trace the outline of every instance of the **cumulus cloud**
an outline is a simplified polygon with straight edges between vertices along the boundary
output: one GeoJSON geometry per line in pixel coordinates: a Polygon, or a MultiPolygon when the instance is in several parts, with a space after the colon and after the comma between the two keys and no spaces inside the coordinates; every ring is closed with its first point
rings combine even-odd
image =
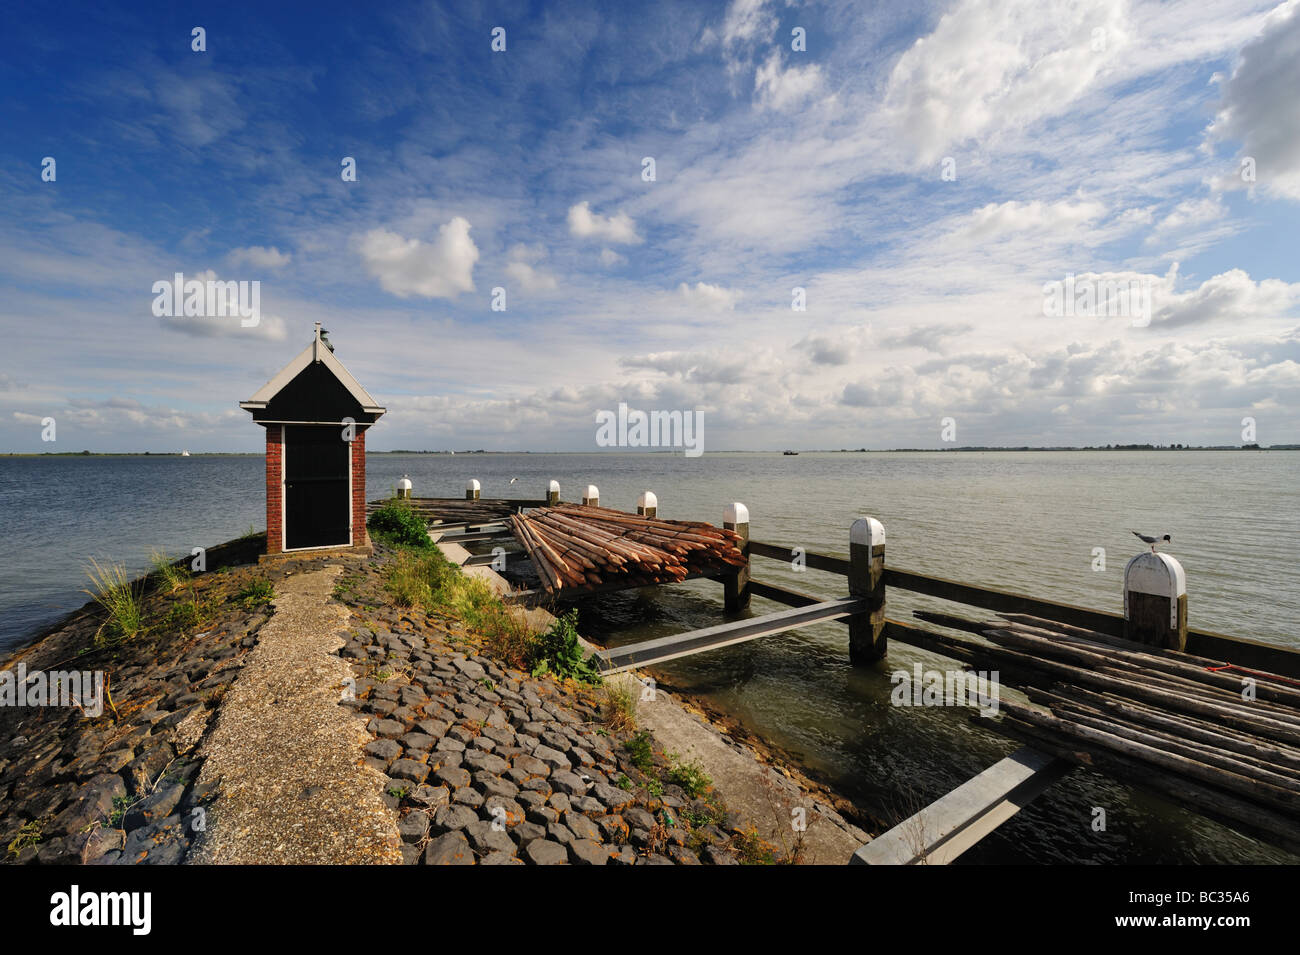
{"type": "Polygon", "coordinates": [[[280,269],[292,260],[291,254],[280,252],[277,247],[250,246],[232,250],[228,256],[229,261],[236,265],[246,264],[258,268],[280,269]]]}
{"type": "Polygon", "coordinates": [[[806,338],[797,343],[796,347],[807,352],[811,361],[816,365],[831,366],[839,366],[847,364],[851,359],[853,352],[853,344],[846,340],[839,340],[823,335],[814,335],[806,338]]]}
{"type": "Polygon", "coordinates": [[[627,263],[627,258],[611,249],[606,247],[601,249],[599,256],[599,260],[601,264],[607,267],[611,267],[627,263]]]}
{"type": "Polygon", "coordinates": [[[1127,43],[1130,30],[1126,24],[1124,0],[1048,0],[1030,5],[1014,0],[961,0],[939,20],[932,33],[917,40],[897,61],[891,73],[885,97],[886,108],[899,134],[910,143],[921,163],[933,163],[952,146],[999,128],[1013,129],[1061,111],[1083,94],[1127,43]],[[1095,31],[1102,30],[1104,50],[1093,50],[1095,31]]]}
{"type": "MultiPolygon", "coordinates": [[[[1269,18],[1261,34],[1242,49],[1240,60],[1230,79],[1224,84],[1222,105],[1208,131],[1211,139],[1236,141],[1241,144],[1240,156],[1254,159],[1256,183],[1262,190],[1300,201],[1300,111],[1296,107],[1296,97],[1300,87],[1300,5],[1292,1],[1279,6],[1269,18]]],[[[1219,180],[1221,185],[1234,184],[1239,187],[1250,184],[1238,179],[1219,180]]]]}
{"type": "Polygon", "coordinates": [[[568,215],[568,224],[571,235],[581,238],[593,237],[617,244],[636,244],[642,241],[636,232],[634,222],[624,211],[611,216],[605,216],[592,212],[588,201],[583,200],[569,208],[568,215]]]}
{"type": "Polygon", "coordinates": [[[1255,281],[1242,269],[1233,269],[1208,279],[1197,288],[1183,293],[1163,289],[1157,297],[1153,323],[1169,327],[1192,325],[1214,322],[1231,325],[1254,320],[1270,320],[1280,318],[1295,308],[1300,301],[1300,283],[1293,284],[1274,279],[1255,281]]]}
{"type": "Polygon", "coordinates": [[[919,348],[938,353],[945,352],[955,339],[972,331],[974,326],[963,323],[937,323],[918,326],[907,331],[900,331],[887,334],[881,337],[880,346],[890,349],[919,348]]]}
{"type": "Polygon", "coordinates": [[[450,298],[474,290],[473,269],[479,258],[479,250],[470,236],[471,225],[467,219],[458,216],[440,227],[438,238],[427,243],[415,238],[406,238],[381,227],[367,232],[360,241],[360,254],[368,272],[379,280],[382,288],[398,297],[450,298]]]}
{"type": "Polygon", "coordinates": [[[557,288],[557,279],[552,275],[542,271],[523,261],[514,261],[507,264],[506,272],[509,277],[526,291],[531,292],[553,290],[557,288]]]}
{"type": "Polygon", "coordinates": [[[780,48],[775,48],[755,74],[755,92],[761,107],[779,111],[803,102],[821,89],[823,79],[820,66],[816,64],[783,67],[780,48]]]}
{"type": "Polygon", "coordinates": [[[676,292],[691,305],[716,310],[732,310],[743,294],[741,291],[707,283],[701,281],[692,286],[681,282],[676,292]]]}

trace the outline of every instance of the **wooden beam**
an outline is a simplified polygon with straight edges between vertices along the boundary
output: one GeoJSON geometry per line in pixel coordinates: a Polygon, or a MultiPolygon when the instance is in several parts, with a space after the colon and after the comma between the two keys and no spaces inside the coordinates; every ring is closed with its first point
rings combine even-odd
{"type": "Polygon", "coordinates": [[[991,832],[1071,770],[1071,763],[1024,745],[1013,753],[858,850],[849,864],[880,865],[949,864],[991,832]]]}
{"type": "MultiPolygon", "coordinates": [[[[804,552],[803,557],[805,565],[811,568],[845,576],[849,573],[850,563],[848,559],[812,552],[804,552]]],[[[750,541],[750,554],[790,563],[794,560],[793,548],[755,541],[750,541]]]]}
{"type": "Polygon", "coordinates": [[[841,598],[804,607],[774,613],[601,651],[596,656],[602,672],[608,674],[665,661],[831,620],[841,619],[867,610],[866,598],[841,598]]]}

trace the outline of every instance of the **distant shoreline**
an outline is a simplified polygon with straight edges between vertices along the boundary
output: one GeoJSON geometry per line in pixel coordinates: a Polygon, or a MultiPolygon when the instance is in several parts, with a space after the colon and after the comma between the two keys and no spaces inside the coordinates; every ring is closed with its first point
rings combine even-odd
{"type": "MultiPolygon", "coordinates": [[[[1124,445],[1092,446],[965,446],[949,448],[837,449],[800,449],[794,454],[888,453],[1020,452],[1195,451],[1300,451],[1300,444],[1281,444],[1270,446],[1247,445],[1194,446],[1124,445]]],[[[398,455],[496,455],[645,454],[679,454],[678,447],[648,450],[619,449],[598,451],[454,450],[422,451],[402,449],[387,451],[367,451],[367,456],[398,455]]],[[[0,457],[21,458],[149,457],[264,457],[261,451],[237,452],[218,452],[200,451],[183,454],[176,452],[79,452],[4,452],[0,457]]],[[[709,452],[715,454],[784,454],[778,450],[729,450],[709,452]]]]}

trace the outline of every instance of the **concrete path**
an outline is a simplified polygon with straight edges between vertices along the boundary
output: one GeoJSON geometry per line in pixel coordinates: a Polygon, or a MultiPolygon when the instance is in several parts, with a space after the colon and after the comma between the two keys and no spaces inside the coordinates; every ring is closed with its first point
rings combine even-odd
{"type": "Polygon", "coordinates": [[[198,782],[220,781],[219,797],[207,812],[206,830],[199,834],[187,861],[202,864],[401,864],[396,816],[380,798],[387,779],[364,763],[362,749],[369,738],[360,719],[339,704],[344,680],[352,676],[350,666],[332,653],[344,643],[341,634],[349,615],[346,608],[330,599],[338,567],[287,577],[278,588],[273,616],[264,627],[239,676],[222,701],[215,725],[200,751],[205,760],[198,782]]]}

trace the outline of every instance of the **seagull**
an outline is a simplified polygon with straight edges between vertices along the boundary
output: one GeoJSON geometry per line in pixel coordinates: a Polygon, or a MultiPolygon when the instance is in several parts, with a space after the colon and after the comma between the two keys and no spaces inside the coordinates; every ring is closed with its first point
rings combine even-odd
{"type": "Polygon", "coordinates": [[[1161,537],[1154,537],[1141,534],[1135,531],[1130,531],[1137,537],[1145,543],[1151,545],[1151,551],[1155,554],[1157,544],[1163,542],[1167,543],[1171,541],[1170,535],[1166,534],[1161,537]]]}
{"type": "Polygon", "coordinates": [[[514,477],[512,478],[511,478],[509,483],[512,484],[516,483],[519,479],[518,477],[514,477]]]}

